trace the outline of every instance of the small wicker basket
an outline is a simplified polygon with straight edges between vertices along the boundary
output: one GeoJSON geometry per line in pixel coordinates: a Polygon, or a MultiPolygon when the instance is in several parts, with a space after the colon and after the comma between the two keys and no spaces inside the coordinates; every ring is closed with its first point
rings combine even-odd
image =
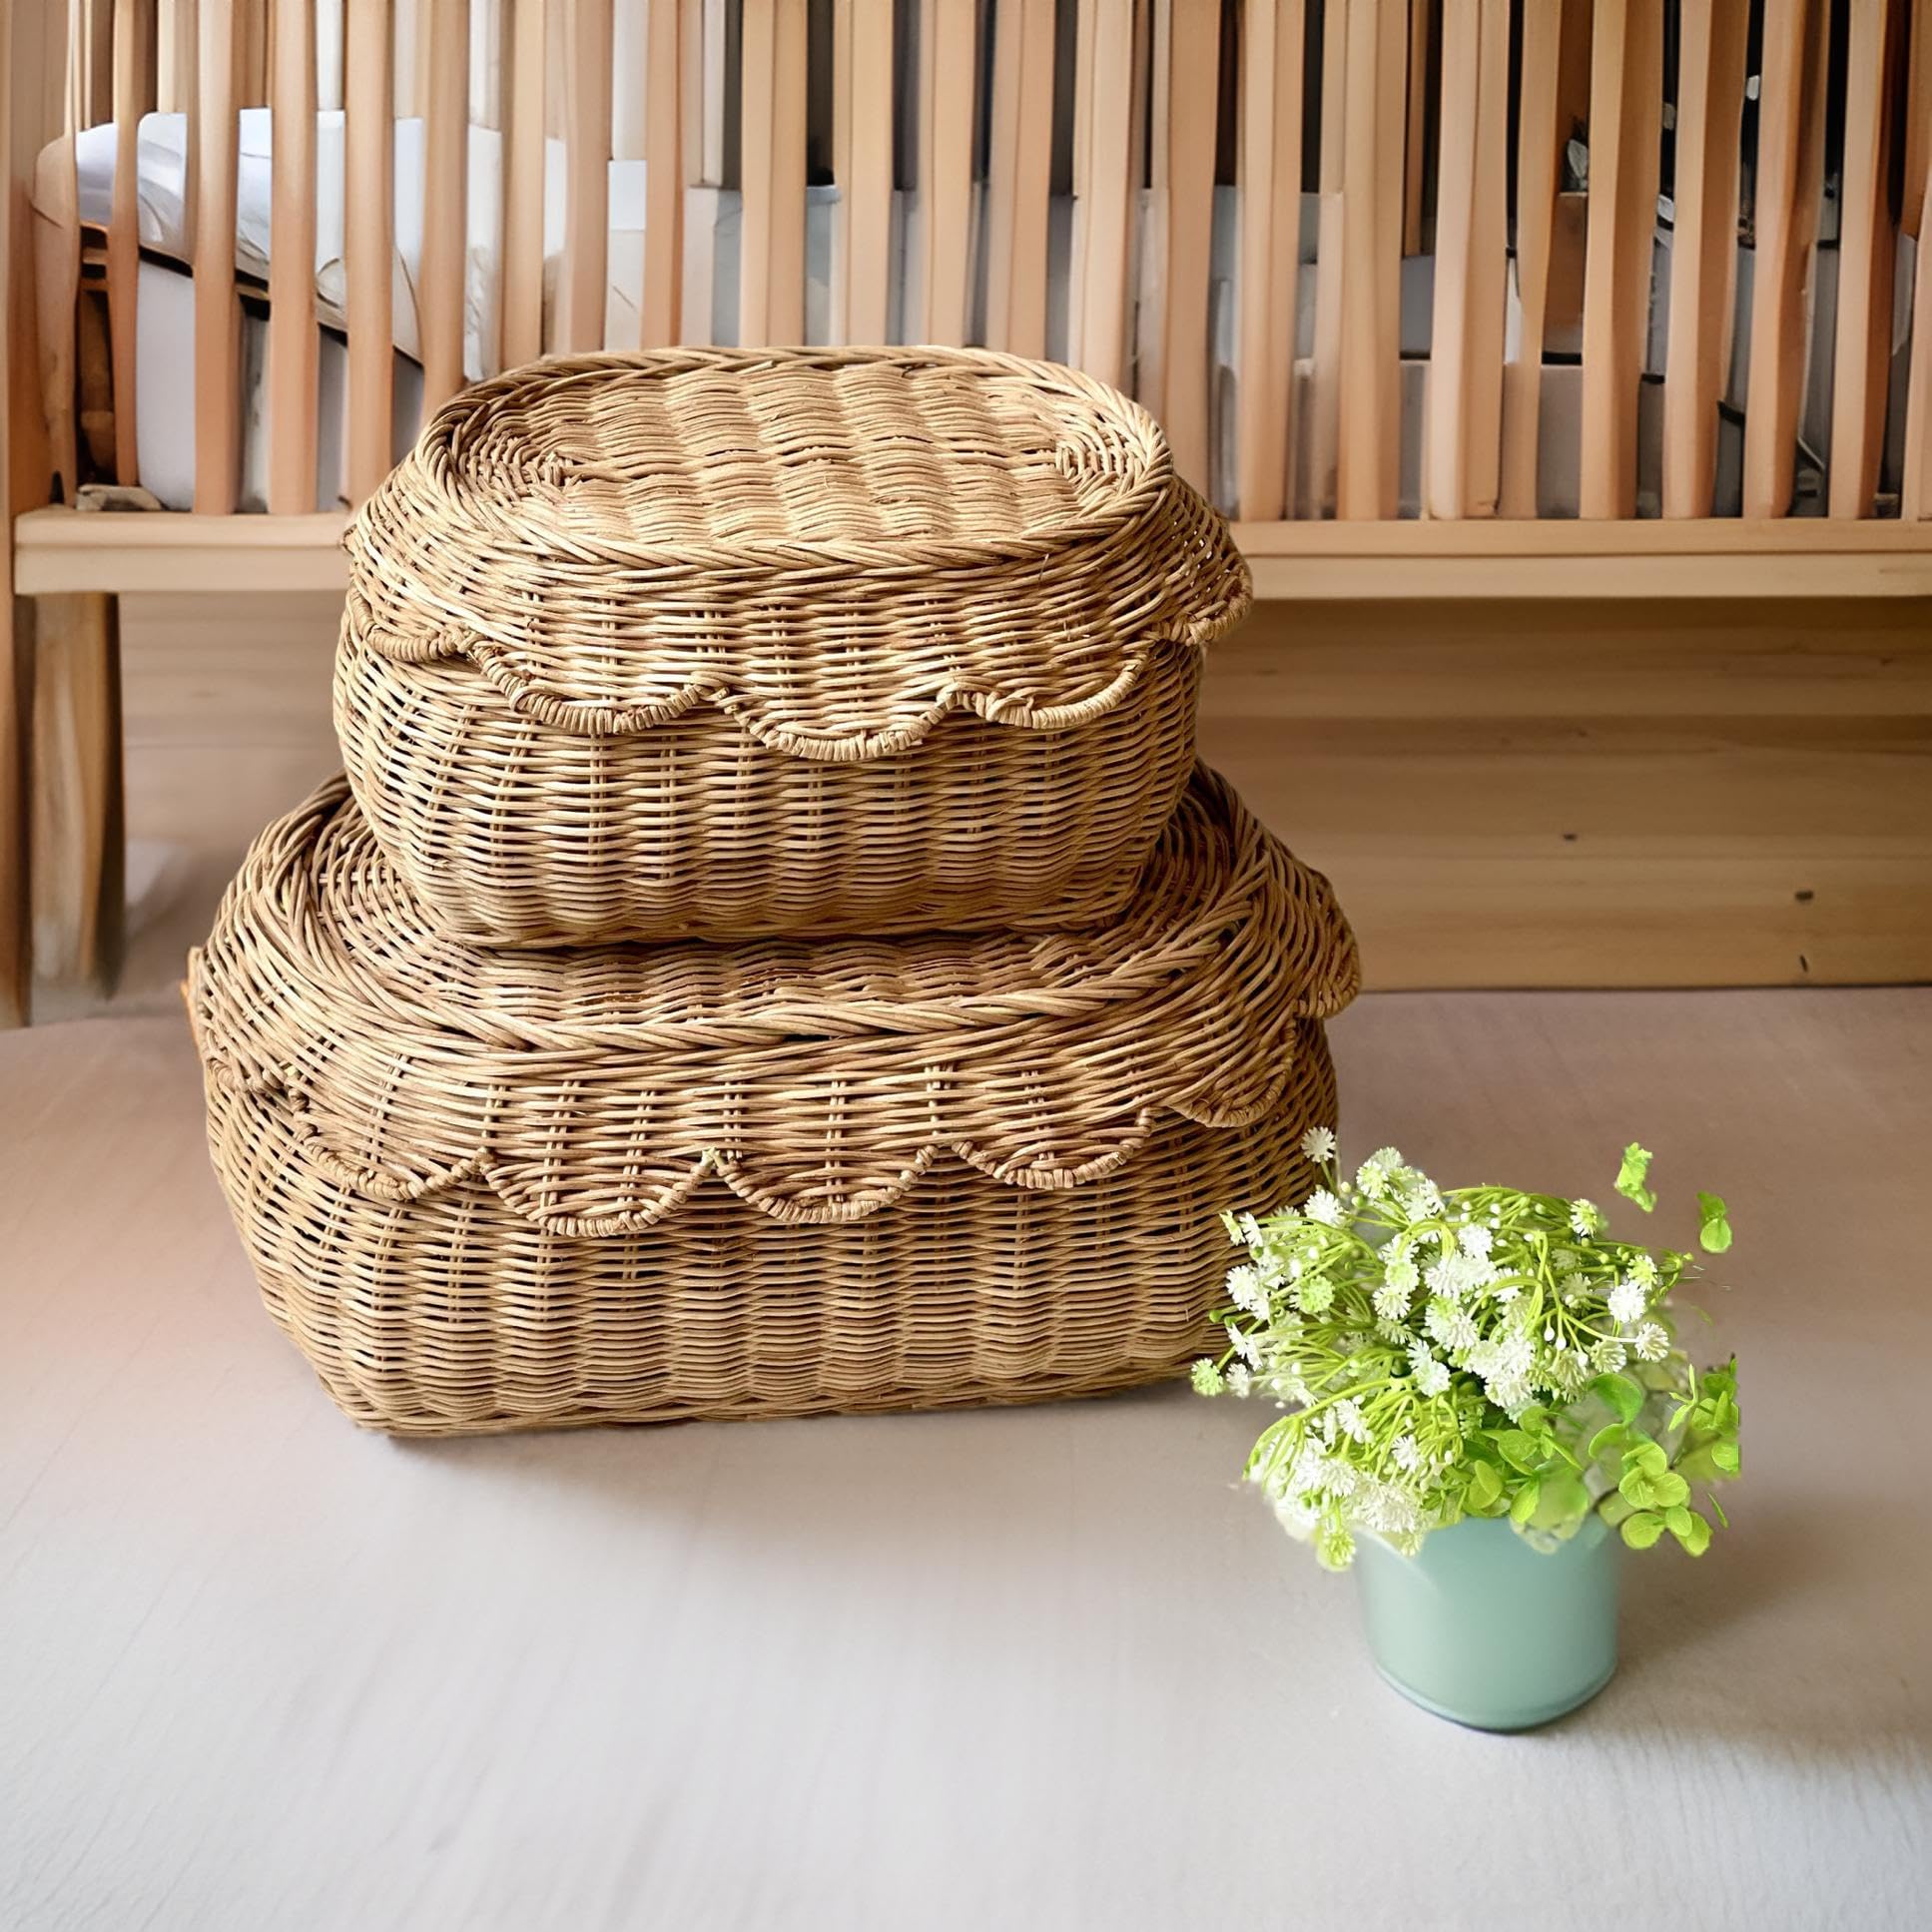
{"type": "Polygon", "coordinates": [[[571,1424],[1029,1400],[1112,1388],[1168,1373],[1200,1347],[1228,1256],[1220,1209],[1277,1205],[1312,1184],[1296,1143],[1305,1126],[1334,1119],[1334,1088],[1320,1026],[1356,989],[1354,945],[1330,895],[1203,772],[1185,794],[1121,920],[1103,932],[493,955],[432,934],[338,781],[261,837],[190,969],[189,1001],[207,1078],[213,1159],[271,1308],[352,1418],[396,1433],[435,1434],[571,1424]]]}
{"type": "Polygon", "coordinates": [[[690,349],[552,360],[468,388],[435,414],[412,453],[357,512],[334,703],[348,779],[370,827],[439,929],[482,944],[528,946],[1100,924],[1115,915],[1187,779],[1202,650],[1248,609],[1249,575],[1220,518],[1174,474],[1160,430],[1140,407],[1079,373],[981,351],[690,349]]]}

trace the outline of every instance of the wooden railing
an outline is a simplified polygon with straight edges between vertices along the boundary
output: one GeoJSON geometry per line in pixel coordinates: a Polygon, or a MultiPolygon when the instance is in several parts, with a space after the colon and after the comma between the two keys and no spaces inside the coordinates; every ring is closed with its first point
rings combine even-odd
{"type": "Polygon", "coordinates": [[[1932,0],[71,0],[61,121],[67,145],[40,159],[35,253],[52,498],[68,501],[90,473],[137,481],[137,118],[149,107],[186,113],[194,289],[195,510],[216,515],[243,507],[244,350],[234,253],[238,110],[268,105],[276,128],[266,296],[268,454],[260,504],[285,515],[333,506],[316,480],[318,326],[346,334],[345,501],[367,492],[392,459],[395,294],[412,299],[422,409],[476,374],[546,351],[692,340],[929,339],[1057,354],[1133,391],[1164,419],[1181,466],[1249,527],[1295,520],[1932,516],[1932,329],[1909,330],[1932,274],[1916,247],[1932,162],[1932,0]],[[97,280],[106,290],[113,443],[89,447],[71,314],[97,280]],[[107,120],[115,125],[113,202],[98,258],[80,215],[75,136],[107,120]],[[398,116],[420,122],[421,240],[397,278],[392,131],[398,116]],[[341,197],[341,300],[321,310],[312,278],[320,201],[341,197]],[[317,112],[345,114],[339,185],[318,160],[317,112]]]}

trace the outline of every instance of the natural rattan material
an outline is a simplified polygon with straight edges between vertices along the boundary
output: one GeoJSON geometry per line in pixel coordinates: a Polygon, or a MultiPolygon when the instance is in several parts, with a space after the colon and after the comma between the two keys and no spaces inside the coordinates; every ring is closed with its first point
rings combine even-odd
{"type": "Polygon", "coordinates": [[[520,712],[464,663],[398,663],[360,645],[346,626],[334,677],[336,725],[350,781],[368,822],[442,932],[488,945],[592,944],[638,938],[801,936],[1100,924],[1119,910],[1190,769],[1201,652],[1185,646],[1160,649],[1123,700],[1084,726],[1049,733],[1006,730],[966,712],[943,719],[917,748],[839,765],[776,755],[707,707],[647,731],[591,738],[559,731],[520,712]]]}
{"type": "Polygon", "coordinates": [[[1262,1210],[1303,1196],[1314,1181],[1294,1142],[1307,1123],[1334,1120],[1333,1080],[1318,1024],[1306,1022],[1276,1111],[1241,1129],[1218,1130],[1171,1117],[1124,1168],[1069,1191],[1003,1187],[947,1154],[902,1202],[861,1221],[810,1227],[757,1214],[712,1177],[658,1227],[608,1238],[558,1240],[474,1180],[409,1203],[370,1198],[322,1161],[283,1101],[209,1080],[211,1147],[268,1305],[335,1401],[355,1422],[403,1435],[441,1435],[603,1423],[773,1416],[1041,1400],[1102,1392],[1169,1375],[1202,1350],[1231,1254],[1215,1210],[1223,1203],[1262,1210]]]}
{"type": "Polygon", "coordinates": [[[433,936],[338,782],[262,836],[191,970],[191,1009],[209,1077],[216,1163],[270,1299],[350,1413],[391,1428],[426,1430],[1042,1396],[1106,1387],[1172,1368],[1192,1347],[1226,1258],[1219,1208],[1273,1205],[1306,1184],[1294,1136],[1333,1109],[1319,1022],[1353,995],[1354,946],[1322,880],[1294,863],[1211,775],[1199,774],[1163,836],[1125,913],[1104,932],[491,954],[433,936]]]}
{"type": "Polygon", "coordinates": [[[821,933],[1098,921],[1108,916],[1170,809],[1190,759],[1200,650],[1247,610],[1248,573],[1218,516],[1173,474],[1164,438],[1143,409],[1078,373],[977,350],[682,351],[552,360],[477,385],[448,402],[354,521],[336,713],[351,784],[424,905],[447,931],[500,944],[571,944],[626,938],[821,933]]]}

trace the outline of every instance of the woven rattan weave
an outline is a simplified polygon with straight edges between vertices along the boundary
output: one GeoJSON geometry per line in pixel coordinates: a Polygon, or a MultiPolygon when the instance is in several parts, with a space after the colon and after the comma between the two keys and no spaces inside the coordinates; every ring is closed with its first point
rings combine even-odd
{"type": "Polygon", "coordinates": [[[351,583],[336,681],[336,722],[357,801],[427,913],[449,934],[508,946],[1100,923],[1116,912],[1187,777],[1201,650],[1248,608],[1248,573],[1218,517],[1174,475],[1160,430],[1140,407],[1078,373],[975,350],[679,351],[552,360],[469,388],[446,405],[350,526],[351,583]]]}
{"type": "Polygon", "coordinates": [[[1310,1184],[1293,1142],[1306,1124],[1333,1119],[1333,1086],[1319,1024],[1354,992],[1354,946],[1324,883],[1292,860],[1209,774],[1191,784],[1120,919],[1101,932],[491,954],[434,936],[338,783],[263,835],[191,967],[190,1002],[208,1078],[215,1162],[270,1303],[341,1405],[361,1422],[412,1433],[1045,1397],[1108,1388],[1169,1371],[1196,1348],[1227,1257],[1218,1209],[1279,1203],[1310,1184]]]}

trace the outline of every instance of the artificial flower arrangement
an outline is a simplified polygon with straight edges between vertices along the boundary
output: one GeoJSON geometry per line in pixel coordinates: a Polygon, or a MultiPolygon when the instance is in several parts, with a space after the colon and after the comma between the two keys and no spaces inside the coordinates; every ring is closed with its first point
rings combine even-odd
{"type": "MultiPolygon", "coordinates": [[[[1385,1147],[1342,1180],[1332,1130],[1313,1128],[1302,1144],[1327,1181],[1296,1209],[1226,1217],[1231,1238],[1249,1254],[1229,1275],[1228,1352],[1193,1368],[1199,1393],[1268,1397],[1288,1411],[1259,1436],[1246,1468],[1291,1533],[1310,1540],[1325,1567],[1347,1568],[1363,1534],[1413,1555],[1429,1533],[1472,1518],[1507,1519],[1536,1548],[1554,1552],[1597,1514],[1638,1550],[1669,1536],[1690,1556],[1702,1555],[1724,1513],[1710,1485],[1740,1473],[1735,1360],[1700,1372],[1677,1340],[1673,1291],[1695,1268],[1691,1255],[1618,1240],[1594,1203],[1488,1185],[1447,1191],[1385,1147]]],[[[1648,1152],[1633,1142],[1625,1151],[1615,1191],[1649,1213],[1648,1152]]],[[[1732,1240],[1723,1200],[1700,1193],[1700,1247],[1721,1254],[1732,1240]]]]}

